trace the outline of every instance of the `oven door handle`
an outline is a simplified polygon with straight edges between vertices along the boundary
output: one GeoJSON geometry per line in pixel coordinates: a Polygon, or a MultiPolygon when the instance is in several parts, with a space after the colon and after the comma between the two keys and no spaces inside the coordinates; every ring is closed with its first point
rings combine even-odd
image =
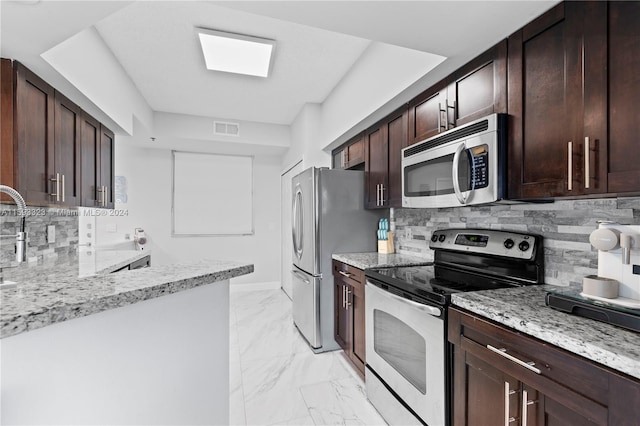
{"type": "Polygon", "coordinates": [[[440,308],[420,303],[398,296],[392,293],[379,288],[374,284],[368,282],[367,285],[368,287],[376,292],[378,292],[381,296],[388,297],[411,306],[429,314],[433,316],[439,317],[442,313],[440,308]]]}
{"type": "Polygon", "coordinates": [[[460,188],[459,179],[459,167],[460,157],[462,153],[466,148],[465,143],[461,143],[457,148],[454,155],[452,169],[452,173],[453,187],[456,197],[461,204],[464,205],[467,203],[467,198],[462,192],[460,188]]]}

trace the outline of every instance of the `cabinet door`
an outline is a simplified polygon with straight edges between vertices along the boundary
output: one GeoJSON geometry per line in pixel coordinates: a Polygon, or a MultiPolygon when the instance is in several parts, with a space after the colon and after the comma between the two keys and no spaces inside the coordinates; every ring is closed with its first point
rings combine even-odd
{"type": "Polygon", "coordinates": [[[447,86],[445,80],[426,90],[409,103],[409,122],[408,141],[407,145],[411,145],[433,136],[447,129],[448,126],[445,114],[447,98],[447,86]]]}
{"type": "Polygon", "coordinates": [[[103,126],[101,126],[99,156],[99,167],[100,185],[102,186],[103,198],[101,205],[101,207],[108,208],[113,208],[115,199],[115,190],[114,186],[115,182],[114,167],[114,134],[110,130],[103,126]]]}
{"type": "Polygon", "coordinates": [[[587,417],[569,408],[548,396],[536,391],[532,387],[525,386],[524,389],[528,391],[528,403],[531,408],[527,410],[527,422],[522,421],[523,426],[528,425],[555,426],[590,426],[603,425],[603,423],[597,423],[592,421],[587,417]],[[535,418],[530,417],[535,415],[535,418]]]}
{"type": "Polygon", "coordinates": [[[605,89],[603,77],[606,70],[606,51],[591,47],[592,43],[598,43],[598,37],[585,37],[585,32],[601,26],[599,22],[606,16],[606,2],[563,2],[509,37],[508,82],[509,97],[508,110],[511,117],[510,128],[510,172],[509,193],[512,198],[538,198],[581,195],[598,189],[584,187],[584,163],[585,133],[591,133],[591,138],[601,140],[606,138],[602,126],[604,114],[602,96],[605,89]]]}
{"type": "Polygon", "coordinates": [[[59,184],[61,191],[60,204],[71,206],[76,206],[81,204],[80,200],[81,186],[81,136],[82,112],[80,108],[62,95],[56,91],[55,96],[55,169],[56,175],[60,177],[61,181],[59,184]]]}
{"type": "Polygon", "coordinates": [[[346,151],[346,168],[349,169],[353,168],[363,163],[365,159],[364,156],[364,139],[362,135],[361,135],[354,139],[345,149],[346,151]]]}
{"type": "Polygon", "coordinates": [[[18,165],[18,190],[29,205],[46,205],[56,201],[57,196],[50,196],[56,192],[56,182],[51,180],[55,178],[54,160],[54,89],[33,73],[17,62],[15,68],[16,75],[15,114],[15,128],[17,145],[18,165]]]}
{"type": "Polygon", "coordinates": [[[454,371],[453,422],[454,426],[474,426],[501,425],[510,424],[509,419],[516,419],[520,416],[519,409],[520,404],[519,395],[519,382],[499,369],[487,363],[471,354],[456,347],[454,358],[454,371]]]}
{"type": "MultiPolygon", "coordinates": [[[[0,62],[0,91],[1,95],[0,114],[0,183],[16,188],[14,170],[14,156],[13,107],[14,92],[13,75],[13,68],[12,61],[1,57],[0,62]]],[[[0,202],[13,202],[12,198],[6,194],[0,194],[0,202]]]]}
{"type": "Polygon", "coordinates": [[[377,126],[370,129],[365,132],[365,162],[366,208],[383,208],[387,206],[386,197],[388,190],[387,178],[388,170],[388,148],[386,139],[384,134],[383,127],[377,126]]]}
{"type": "Polygon", "coordinates": [[[483,117],[493,113],[507,113],[507,75],[506,71],[507,51],[507,43],[505,39],[467,64],[453,74],[447,90],[447,119],[451,125],[457,126],[483,117]]]}
{"type": "Polygon", "coordinates": [[[351,343],[350,328],[351,322],[349,316],[349,312],[347,309],[346,298],[348,294],[348,286],[343,280],[336,277],[334,280],[334,332],[335,340],[345,352],[349,355],[351,343]]]}
{"type": "Polygon", "coordinates": [[[98,207],[100,198],[100,184],[98,158],[100,147],[100,122],[85,114],[82,120],[81,145],[82,160],[81,175],[81,194],[82,200],[81,205],[87,207],[98,207]]]}
{"type": "MultiPolygon", "coordinates": [[[[609,57],[609,135],[608,160],[600,159],[599,167],[610,167],[601,174],[608,178],[608,192],[614,193],[636,191],[640,190],[640,151],[638,141],[640,133],[640,110],[637,105],[640,98],[640,82],[638,78],[640,66],[640,2],[607,2],[609,9],[608,19],[609,33],[608,47],[609,57]],[[603,174],[608,172],[608,176],[603,174]]],[[[607,149],[603,143],[593,148],[600,150],[607,149]]]]}
{"type": "Polygon", "coordinates": [[[401,150],[407,146],[408,138],[407,139],[408,116],[406,105],[390,116],[384,124],[384,136],[387,142],[388,150],[388,191],[384,194],[387,201],[385,207],[402,207],[402,167],[401,169],[402,154],[401,150]]]}

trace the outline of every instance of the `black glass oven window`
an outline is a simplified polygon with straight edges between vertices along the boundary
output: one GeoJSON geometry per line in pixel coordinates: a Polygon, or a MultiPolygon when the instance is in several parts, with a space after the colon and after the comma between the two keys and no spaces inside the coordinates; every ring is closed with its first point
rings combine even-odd
{"type": "Polygon", "coordinates": [[[402,321],[386,312],[374,309],[374,348],[375,352],[417,389],[426,396],[426,343],[423,337],[412,328],[402,321]]]}

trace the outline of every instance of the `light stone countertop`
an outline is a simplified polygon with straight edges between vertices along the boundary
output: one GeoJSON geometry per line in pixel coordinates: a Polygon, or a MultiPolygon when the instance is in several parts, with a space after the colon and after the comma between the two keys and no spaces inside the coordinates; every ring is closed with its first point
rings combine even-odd
{"type": "Polygon", "coordinates": [[[84,259],[81,253],[32,265],[5,270],[3,278],[19,282],[15,288],[5,288],[0,291],[0,338],[5,338],[60,322],[128,305],[253,272],[253,264],[227,261],[204,260],[166,265],[156,265],[152,263],[152,267],[117,273],[109,274],[145,256],[150,252],[106,250],[94,252],[94,257],[84,259]]]}
{"type": "Polygon", "coordinates": [[[431,264],[432,262],[419,257],[395,253],[389,254],[382,254],[375,252],[368,252],[366,253],[355,253],[333,254],[332,258],[349,265],[362,270],[373,268],[380,268],[402,266],[417,266],[431,264]]]}
{"type": "Polygon", "coordinates": [[[561,312],[546,306],[545,297],[547,289],[557,289],[556,286],[542,285],[536,286],[480,291],[453,294],[452,299],[453,304],[479,315],[544,341],[633,377],[640,378],[640,334],[601,322],[561,312]]]}

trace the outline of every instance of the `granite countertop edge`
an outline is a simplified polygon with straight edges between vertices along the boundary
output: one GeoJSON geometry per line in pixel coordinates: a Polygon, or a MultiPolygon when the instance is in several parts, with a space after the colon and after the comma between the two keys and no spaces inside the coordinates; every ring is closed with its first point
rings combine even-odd
{"type": "Polygon", "coordinates": [[[419,266],[428,264],[432,261],[420,257],[396,253],[385,254],[376,252],[363,252],[359,253],[336,253],[332,254],[332,259],[339,261],[362,270],[373,268],[382,268],[402,266],[419,266]]]}
{"type": "MultiPolygon", "coordinates": [[[[496,303],[500,304],[500,295],[505,289],[455,294],[451,297],[454,305],[548,343],[607,367],[640,380],[640,359],[635,352],[636,343],[629,341],[629,337],[640,339],[639,334],[607,324],[558,311],[544,305],[544,300],[537,311],[538,315],[527,318],[526,312],[527,308],[523,303],[521,311],[505,308],[501,311],[495,307],[496,303]],[[586,336],[576,329],[575,325],[588,328],[593,334],[586,336]],[[555,319],[554,324],[544,320],[545,315],[552,315],[555,319]],[[615,347],[605,340],[612,339],[623,347],[615,347]],[[624,345],[628,345],[626,352],[624,349],[624,345]]],[[[544,297],[547,288],[554,288],[546,285],[539,288],[536,297],[544,297]]],[[[512,298],[508,303],[514,303],[512,298]]]]}
{"type": "MultiPolygon", "coordinates": [[[[133,286],[128,289],[109,294],[86,298],[71,302],[58,303],[52,306],[46,306],[35,303],[31,303],[35,308],[27,312],[21,313],[10,318],[3,318],[0,327],[0,339],[9,337],[65,321],[90,315],[148,300],[251,273],[254,271],[254,265],[234,262],[226,262],[221,265],[217,264],[212,266],[212,271],[174,279],[170,278],[170,270],[165,273],[160,281],[151,275],[163,268],[147,268],[130,271],[117,277],[117,280],[123,281],[128,279],[144,281],[144,286],[133,286]],[[145,276],[149,276],[151,283],[145,281],[145,276]]],[[[105,276],[93,276],[78,279],[79,282],[95,279],[99,279],[105,276]]],[[[190,264],[170,265],[187,268],[190,264]]],[[[112,265],[114,271],[119,268],[112,265]]]]}

